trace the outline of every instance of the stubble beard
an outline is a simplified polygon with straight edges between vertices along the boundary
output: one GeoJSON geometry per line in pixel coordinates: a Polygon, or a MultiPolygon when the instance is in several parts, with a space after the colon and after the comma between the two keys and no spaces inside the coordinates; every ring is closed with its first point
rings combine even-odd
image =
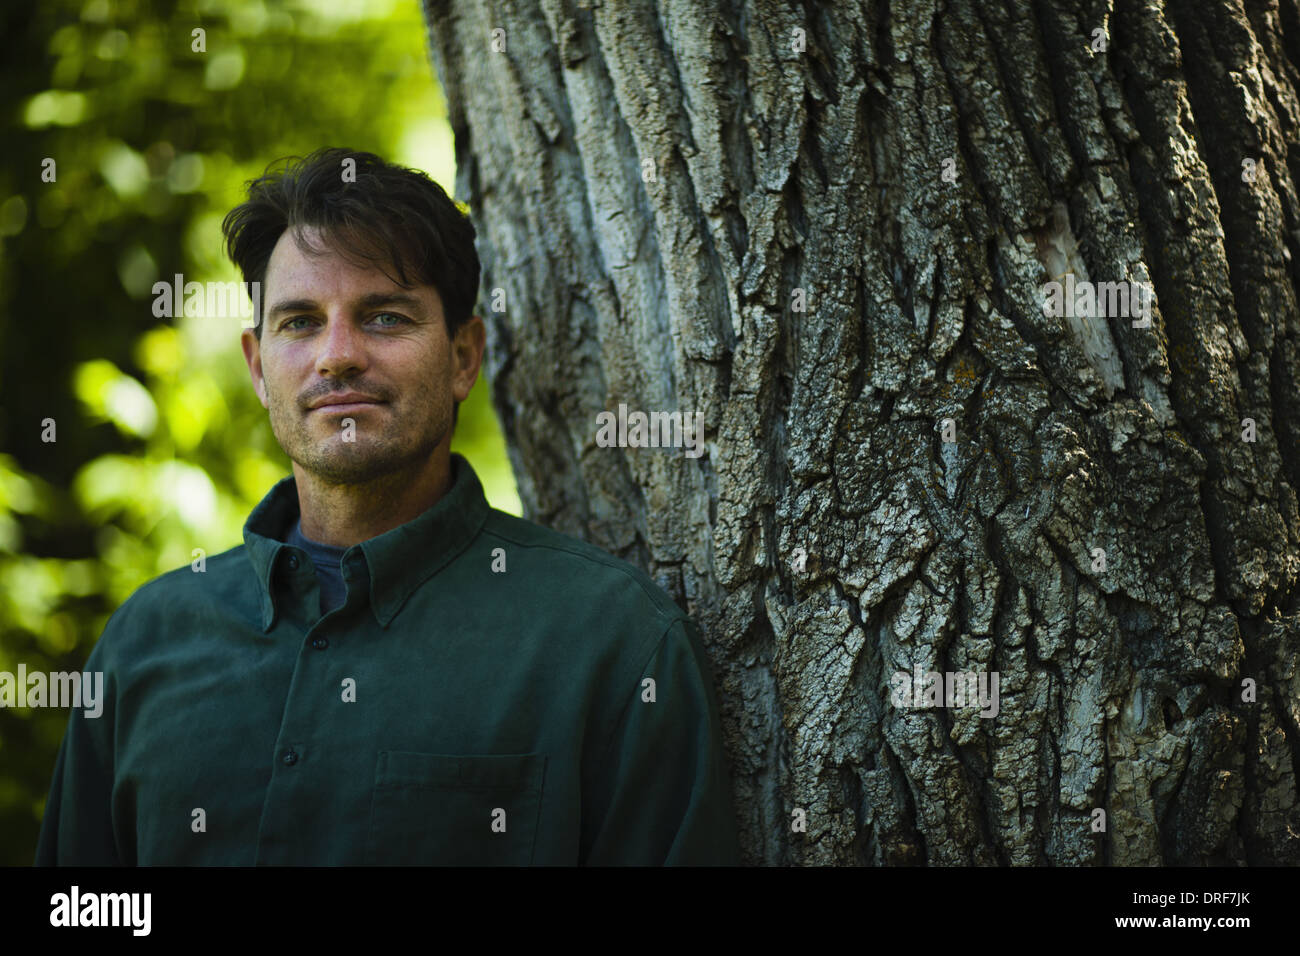
{"type": "Polygon", "coordinates": [[[372,412],[362,412],[351,416],[302,410],[300,406],[275,395],[268,384],[267,389],[272,431],[281,448],[290,459],[319,482],[330,485],[363,485],[380,483],[406,471],[416,471],[427,462],[441,442],[451,424],[450,412],[440,410],[431,391],[421,391],[405,403],[389,402],[372,412]],[[343,419],[353,419],[355,442],[344,441],[343,419]],[[320,417],[324,422],[311,421],[320,417]]]}

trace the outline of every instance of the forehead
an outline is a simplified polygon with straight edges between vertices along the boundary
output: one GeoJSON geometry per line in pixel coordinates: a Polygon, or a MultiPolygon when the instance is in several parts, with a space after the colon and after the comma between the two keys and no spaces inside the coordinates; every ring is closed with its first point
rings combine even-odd
{"type": "Polygon", "coordinates": [[[265,278],[266,287],[279,298],[291,296],[316,299],[345,298],[376,292],[413,294],[436,303],[438,295],[432,286],[417,284],[410,288],[403,287],[395,280],[395,269],[355,259],[341,254],[334,244],[317,227],[305,226],[288,228],[280,237],[269,258],[265,278]]]}

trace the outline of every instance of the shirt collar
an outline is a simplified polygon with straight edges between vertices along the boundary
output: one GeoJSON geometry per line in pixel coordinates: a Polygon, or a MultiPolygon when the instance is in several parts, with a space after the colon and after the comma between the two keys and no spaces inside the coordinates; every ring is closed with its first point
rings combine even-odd
{"type": "MultiPolygon", "coordinates": [[[[344,563],[357,547],[363,552],[369,574],[371,609],[379,625],[386,628],[415,589],[461,553],[479,533],[489,509],[481,483],[466,458],[454,452],[449,456],[453,485],[442,499],[413,520],[345,550],[344,563]]],[[[273,575],[281,559],[280,554],[288,545],[280,539],[301,515],[295,477],[291,475],[276,483],[250,514],[243,531],[246,550],[258,582],[263,631],[270,631],[276,615],[273,575]]]]}

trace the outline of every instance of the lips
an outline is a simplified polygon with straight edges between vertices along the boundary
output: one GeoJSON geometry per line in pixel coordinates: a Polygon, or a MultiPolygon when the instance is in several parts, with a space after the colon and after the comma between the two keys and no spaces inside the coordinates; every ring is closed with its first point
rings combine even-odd
{"type": "Polygon", "coordinates": [[[331,412],[354,412],[374,407],[383,403],[373,402],[357,402],[353,403],[333,403],[316,407],[310,410],[316,411],[331,412]]]}
{"type": "Polygon", "coordinates": [[[357,393],[350,392],[325,397],[309,406],[311,410],[316,410],[337,408],[342,409],[352,408],[363,405],[383,404],[379,400],[357,393]]]}

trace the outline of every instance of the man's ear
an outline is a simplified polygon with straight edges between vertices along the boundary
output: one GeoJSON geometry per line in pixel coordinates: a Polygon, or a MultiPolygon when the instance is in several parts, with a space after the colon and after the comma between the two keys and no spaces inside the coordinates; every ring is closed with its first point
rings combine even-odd
{"type": "Polygon", "coordinates": [[[266,391],[265,381],[262,371],[260,352],[260,342],[257,337],[255,331],[245,329],[241,334],[241,345],[255,390],[263,407],[269,409],[269,402],[266,391]]]}
{"type": "Polygon", "coordinates": [[[485,329],[481,318],[477,315],[473,315],[458,329],[452,345],[454,366],[453,373],[453,394],[457,401],[465,401],[477,380],[481,366],[485,348],[485,329]]]}

